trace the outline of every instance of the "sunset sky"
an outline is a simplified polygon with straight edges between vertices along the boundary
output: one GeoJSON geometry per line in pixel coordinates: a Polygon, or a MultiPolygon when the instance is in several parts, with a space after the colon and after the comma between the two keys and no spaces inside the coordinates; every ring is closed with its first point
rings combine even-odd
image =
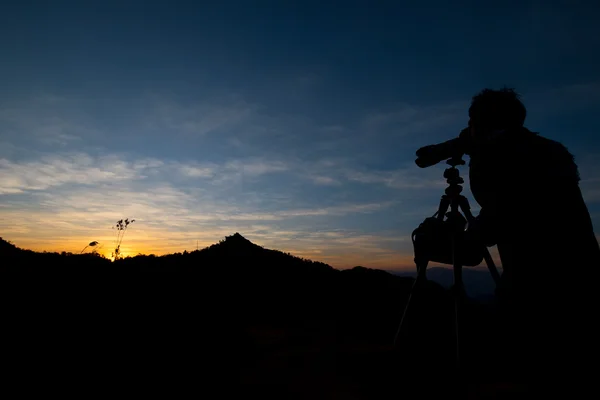
{"type": "MultiPolygon", "coordinates": [[[[575,156],[582,176],[581,187],[598,235],[600,223],[600,7],[589,1],[509,1],[500,3],[431,1],[406,2],[216,1],[210,6],[201,1],[6,1],[0,9],[0,236],[19,246],[35,250],[79,252],[89,241],[99,240],[102,254],[110,255],[116,231],[110,229],[119,218],[135,218],[123,241],[123,254],[180,252],[205,247],[237,231],[255,243],[344,268],[360,265],[387,269],[414,268],[410,232],[435,211],[446,186],[443,164],[420,170],[414,163],[417,148],[455,137],[468,122],[467,110],[472,96],[485,87],[515,86],[528,110],[526,127],[565,144],[575,156]]],[[[479,210],[469,191],[466,167],[461,167],[466,193],[475,212],[479,210]]]]}

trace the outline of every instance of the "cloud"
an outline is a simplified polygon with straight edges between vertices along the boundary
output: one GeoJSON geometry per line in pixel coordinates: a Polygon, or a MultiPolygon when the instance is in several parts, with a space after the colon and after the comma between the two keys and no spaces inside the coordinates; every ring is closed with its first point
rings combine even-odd
{"type": "Polygon", "coordinates": [[[442,175],[446,165],[438,165],[423,169],[419,168],[412,162],[404,162],[396,168],[369,168],[356,162],[352,159],[336,158],[329,159],[325,158],[316,162],[304,163],[297,161],[291,161],[293,166],[289,168],[296,172],[298,176],[319,185],[328,186],[343,186],[352,183],[375,186],[382,186],[396,191],[409,189],[413,190],[442,188],[448,185],[442,175]]]}
{"type": "MultiPolygon", "coordinates": [[[[214,161],[236,154],[274,160],[278,157],[286,164],[290,158],[301,158],[304,162],[313,161],[342,154],[356,154],[356,160],[361,163],[366,158],[384,158],[392,164],[397,157],[390,157],[390,152],[404,151],[403,147],[416,145],[412,141],[418,133],[420,140],[433,140],[432,135],[459,121],[467,109],[458,104],[425,106],[403,103],[372,111],[343,120],[322,121],[299,113],[282,112],[277,104],[263,105],[248,101],[237,95],[216,96],[212,95],[200,96],[192,100],[159,94],[129,99],[87,98],[63,97],[46,94],[0,105],[0,142],[23,148],[46,150],[46,146],[82,151],[115,152],[125,147],[134,147],[142,152],[150,151],[156,155],[163,147],[174,153],[195,155],[214,161]]],[[[339,185],[340,180],[330,176],[312,173],[312,182],[325,186],[339,185]]],[[[210,169],[190,169],[185,172],[191,177],[213,176],[210,169]]],[[[262,168],[246,165],[245,177],[252,174],[251,168],[262,168]]],[[[271,165],[262,167],[281,171],[284,167],[271,165]]],[[[9,156],[8,151],[4,149],[0,156],[9,156]]]]}
{"type": "Polygon", "coordinates": [[[250,118],[257,109],[256,105],[251,104],[236,96],[227,96],[223,98],[209,99],[199,102],[187,103],[159,96],[151,96],[151,106],[154,111],[151,116],[146,118],[146,126],[154,130],[166,130],[187,135],[202,136],[221,130],[233,127],[250,118]]]}
{"type": "Polygon", "coordinates": [[[210,178],[215,176],[216,172],[216,167],[210,167],[206,166],[202,167],[189,165],[181,165],[179,168],[180,173],[185,176],[192,178],[210,178]]]}
{"type": "Polygon", "coordinates": [[[325,185],[329,186],[331,185],[336,186],[341,185],[341,182],[331,177],[327,176],[320,176],[316,175],[318,176],[308,176],[308,178],[318,185],[325,185]]]}
{"type": "Polygon", "coordinates": [[[198,164],[194,162],[186,163],[175,161],[165,161],[153,158],[142,158],[131,161],[128,155],[122,154],[117,154],[94,157],[86,153],[80,152],[44,155],[39,161],[12,161],[5,158],[0,158],[0,194],[19,193],[35,190],[43,190],[59,186],[71,184],[91,186],[125,181],[142,180],[150,176],[179,174],[182,178],[201,179],[212,179],[216,182],[225,182],[234,180],[241,177],[258,177],[266,174],[287,171],[289,166],[280,161],[270,161],[257,158],[229,161],[219,165],[215,163],[198,164]]]}
{"type": "Polygon", "coordinates": [[[102,132],[94,126],[90,113],[85,107],[86,101],[48,94],[41,94],[25,99],[11,99],[10,103],[0,103],[0,137],[12,139],[28,139],[28,145],[31,145],[31,140],[46,146],[53,146],[64,147],[75,144],[81,145],[84,138],[102,137],[102,132]]]}
{"type": "Polygon", "coordinates": [[[0,160],[0,195],[2,199],[0,226],[3,236],[21,246],[38,250],[57,250],[78,251],[91,240],[99,240],[104,246],[104,253],[109,255],[115,234],[110,229],[116,220],[127,217],[136,219],[136,223],[130,227],[123,244],[125,255],[140,252],[159,254],[193,248],[197,240],[204,247],[237,230],[268,247],[291,251],[300,256],[311,256],[343,266],[359,257],[371,257],[373,262],[398,259],[398,251],[379,247],[390,240],[384,237],[378,242],[376,233],[331,231],[314,235],[314,221],[335,224],[334,219],[379,213],[395,205],[397,201],[338,201],[332,206],[303,205],[295,200],[273,201],[254,195],[251,190],[244,193],[244,201],[229,197],[230,189],[239,187],[235,177],[248,176],[259,179],[273,173],[290,172],[290,165],[281,162],[261,159],[237,160],[206,165],[145,158],[136,159],[122,153],[95,157],[85,153],[65,153],[45,156],[37,161],[13,161],[6,159],[0,160]],[[187,185],[179,179],[201,180],[211,185],[187,185]],[[222,175],[234,177],[226,180],[222,175]]]}
{"type": "MultiPolygon", "coordinates": [[[[17,149],[29,151],[55,149],[59,151],[75,150],[79,151],[114,152],[126,147],[133,147],[143,150],[155,148],[179,146],[185,149],[197,147],[200,142],[208,148],[213,146],[215,141],[231,139],[228,133],[246,123],[254,116],[259,108],[236,96],[207,97],[188,101],[162,95],[139,96],[127,99],[104,98],[100,96],[75,97],[40,94],[8,101],[0,101],[0,143],[13,146],[12,153],[17,149]],[[218,134],[210,144],[201,141],[213,134],[218,134]]],[[[1,149],[0,157],[8,155],[8,150],[1,149]]]]}
{"type": "Polygon", "coordinates": [[[271,173],[287,171],[289,167],[285,162],[279,161],[265,161],[258,159],[252,159],[250,160],[236,160],[227,162],[223,168],[227,171],[231,171],[248,176],[258,176],[271,173]]]}
{"type": "Polygon", "coordinates": [[[277,212],[276,215],[286,217],[309,216],[330,216],[328,215],[343,216],[349,214],[364,213],[368,213],[386,208],[395,203],[394,201],[387,201],[389,202],[344,205],[322,208],[286,211],[277,212]]]}
{"type": "Polygon", "coordinates": [[[33,190],[43,190],[54,187],[69,184],[94,185],[132,179],[139,176],[140,165],[130,164],[114,156],[102,157],[95,159],[84,153],[77,153],[58,156],[48,156],[39,161],[23,162],[12,162],[6,159],[0,159],[0,194],[20,193],[33,190]]]}
{"type": "Polygon", "coordinates": [[[360,171],[352,170],[346,171],[347,180],[370,184],[381,184],[394,189],[412,189],[435,188],[442,188],[448,185],[443,178],[438,172],[437,168],[425,170],[419,170],[416,168],[411,168],[405,167],[405,168],[388,171],[360,171]]]}
{"type": "Polygon", "coordinates": [[[368,114],[363,118],[362,125],[366,134],[370,135],[384,132],[396,136],[409,136],[419,133],[436,131],[454,125],[463,121],[466,122],[466,117],[468,106],[468,102],[454,102],[452,103],[429,106],[419,106],[406,103],[402,103],[395,105],[384,111],[375,111],[368,114]]]}

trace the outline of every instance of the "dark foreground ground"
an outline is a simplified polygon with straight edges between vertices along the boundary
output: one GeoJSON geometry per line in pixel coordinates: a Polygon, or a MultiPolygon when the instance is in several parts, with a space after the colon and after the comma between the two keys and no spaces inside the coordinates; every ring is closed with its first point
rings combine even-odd
{"type": "Polygon", "coordinates": [[[6,393],[87,397],[91,395],[175,397],[311,399],[373,399],[456,398],[483,399],[539,397],[540,390],[553,393],[556,381],[532,388],[510,377],[510,368],[518,362],[503,356],[502,337],[496,326],[496,310],[470,301],[462,305],[459,322],[461,369],[456,369],[455,303],[447,290],[434,283],[427,284],[414,301],[406,328],[394,348],[394,338],[414,280],[364,268],[340,271],[323,264],[299,259],[283,253],[261,248],[236,235],[199,252],[158,257],[138,257],[114,263],[94,257],[31,253],[5,243],[0,255],[0,357],[3,373],[0,380],[6,393]]]}
{"type": "Polygon", "coordinates": [[[320,328],[307,328],[304,332],[266,327],[255,327],[250,329],[250,335],[255,344],[255,354],[241,370],[242,391],[262,397],[304,399],[343,399],[432,398],[449,396],[472,399],[526,398],[532,390],[525,385],[506,382],[490,377],[486,379],[475,379],[465,376],[454,382],[452,368],[444,370],[443,366],[433,365],[420,369],[408,364],[397,349],[391,346],[378,346],[366,343],[336,340],[333,326],[328,333],[322,324],[320,328]]]}
{"type": "Polygon", "coordinates": [[[481,373],[479,361],[472,360],[468,374],[461,377],[460,386],[453,385],[454,352],[452,330],[441,316],[449,310],[419,310],[419,315],[426,315],[420,321],[426,328],[418,338],[407,336],[396,349],[392,345],[394,331],[362,318],[358,308],[345,317],[343,313],[317,318],[294,314],[281,319],[275,315],[247,318],[242,297],[219,296],[219,292],[181,280],[181,276],[124,279],[116,283],[100,277],[84,276],[72,280],[4,277],[2,309],[2,361],[5,372],[3,382],[15,385],[24,393],[97,394],[133,393],[137,394],[174,393],[211,394],[210,398],[229,398],[233,395],[255,398],[304,399],[349,399],[426,398],[455,395],[472,399],[515,398],[527,389],[481,373]]]}

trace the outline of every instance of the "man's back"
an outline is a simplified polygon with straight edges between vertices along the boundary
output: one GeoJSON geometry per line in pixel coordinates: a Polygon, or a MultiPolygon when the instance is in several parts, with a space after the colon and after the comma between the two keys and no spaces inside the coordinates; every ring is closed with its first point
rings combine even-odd
{"type": "Polygon", "coordinates": [[[481,216],[494,224],[493,235],[501,254],[505,272],[529,283],[531,279],[542,279],[543,275],[564,273],[577,266],[580,271],[600,266],[600,248],[594,234],[590,216],[579,188],[579,175],[573,157],[563,145],[526,130],[505,133],[494,138],[476,155],[472,156],[470,166],[471,189],[475,198],[482,208],[481,216]]]}
{"type": "MultiPolygon", "coordinates": [[[[473,195],[482,208],[480,216],[492,243],[497,243],[503,267],[502,285],[499,294],[506,311],[507,339],[515,348],[512,358],[530,352],[530,361],[539,367],[554,368],[565,365],[570,357],[580,356],[585,347],[576,350],[568,341],[577,339],[583,347],[591,342],[585,338],[586,331],[590,333],[593,292],[599,282],[593,280],[600,266],[600,248],[594,234],[590,216],[580,191],[577,167],[572,156],[563,145],[523,129],[504,133],[492,139],[471,157],[470,178],[473,195]]],[[[525,362],[521,364],[525,370],[533,365],[525,362]]]]}

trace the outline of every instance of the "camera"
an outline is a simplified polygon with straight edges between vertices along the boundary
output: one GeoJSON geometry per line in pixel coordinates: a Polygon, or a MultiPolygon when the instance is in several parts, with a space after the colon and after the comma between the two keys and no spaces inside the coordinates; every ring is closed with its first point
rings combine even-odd
{"type": "Polygon", "coordinates": [[[441,143],[425,146],[417,150],[416,154],[417,158],[415,162],[421,168],[425,168],[436,164],[447,159],[460,158],[465,154],[470,154],[470,148],[471,146],[469,133],[471,128],[464,128],[461,132],[458,137],[441,143]]]}
{"type": "Polygon", "coordinates": [[[453,265],[455,255],[463,266],[472,267],[478,266],[483,261],[484,257],[485,247],[479,238],[473,236],[469,231],[465,231],[467,220],[462,214],[457,214],[453,217],[450,217],[445,220],[439,218],[435,216],[427,218],[413,232],[412,237],[415,259],[423,259],[439,263],[453,265]]]}

